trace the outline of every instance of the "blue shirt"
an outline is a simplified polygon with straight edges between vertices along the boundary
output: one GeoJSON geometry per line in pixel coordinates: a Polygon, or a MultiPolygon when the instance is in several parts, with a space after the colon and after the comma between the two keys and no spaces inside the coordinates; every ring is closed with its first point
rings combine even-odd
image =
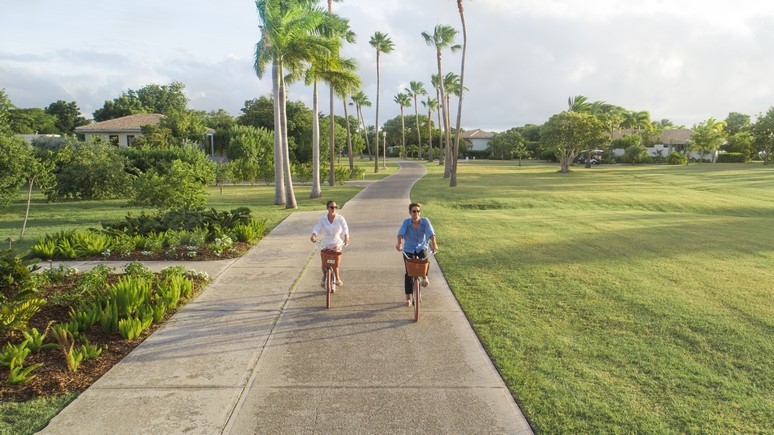
{"type": "Polygon", "coordinates": [[[423,251],[428,248],[428,244],[431,237],[435,236],[434,230],[430,222],[427,218],[421,217],[418,229],[415,229],[411,222],[411,217],[404,220],[397,234],[403,238],[403,252],[411,254],[411,253],[423,251]]]}

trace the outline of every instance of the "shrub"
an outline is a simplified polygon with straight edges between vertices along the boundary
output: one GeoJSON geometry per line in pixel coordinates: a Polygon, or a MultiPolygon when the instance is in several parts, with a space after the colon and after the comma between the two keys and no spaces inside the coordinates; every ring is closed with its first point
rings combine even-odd
{"type": "Polygon", "coordinates": [[[743,153],[731,152],[726,153],[722,153],[718,155],[717,160],[718,163],[746,163],[750,161],[749,156],[743,153]]]}
{"type": "Polygon", "coordinates": [[[686,156],[680,153],[672,151],[666,159],[666,163],[672,165],[684,165],[688,162],[686,156]]]}

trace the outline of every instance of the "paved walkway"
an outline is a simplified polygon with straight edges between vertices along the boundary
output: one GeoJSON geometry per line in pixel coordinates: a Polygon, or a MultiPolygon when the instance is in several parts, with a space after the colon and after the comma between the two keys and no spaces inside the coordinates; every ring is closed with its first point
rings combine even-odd
{"type": "MultiPolygon", "coordinates": [[[[312,227],[323,211],[293,213],[244,256],[239,259],[193,264],[193,268],[206,271],[215,279],[201,295],[178,312],[170,320],[54,418],[42,433],[134,434],[161,433],[215,434],[440,433],[531,433],[531,429],[477,339],[435,263],[431,266],[430,287],[423,294],[423,317],[415,324],[412,310],[403,306],[402,259],[394,249],[396,228],[407,215],[410,188],[424,173],[424,166],[404,161],[398,173],[371,185],[347,203],[341,211],[350,225],[351,243],[342,260],[341,271],[345,286],[333,296],[333,307],[326,310],[324,294],[319,287],[319,257],[308,237],[312,227]]],[[[439,233],[439,247],[443,253],[444,235],[439,233]]],[[[169,263],[158,263],[154,268],[166,267],[169,263]]]]}

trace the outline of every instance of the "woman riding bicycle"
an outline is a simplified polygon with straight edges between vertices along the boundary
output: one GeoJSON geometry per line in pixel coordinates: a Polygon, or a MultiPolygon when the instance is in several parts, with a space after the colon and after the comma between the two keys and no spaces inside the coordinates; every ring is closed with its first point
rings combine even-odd
{"type": "MultiPolygon", "coordinates": [[[[327,214],[320,217],[317,223],[312,230],[311,239],[313,243],[317,242],[317,236],[320,235],[321,239],[319,245],[321,250],[330,249],[340,252],[344,246],[349,245],[349,231],[347,223],[345,219],[342,215],[337,214],[338,207],[335,201],[328,201],[326,206],[327,208],[327,214]]],[[[338,264],[333,269],[335,279],[334,292],[338,286],[342,286],[343,282],[340,278],[338,264]]],[[[325,288],[325,271],[323,268],[323,279],[321,282],[321,287],[325,288]]]]}
{"type": "MultiPolygon", "coordinates": [[[[410,218],[404,220],[398,232],[396,248],[398,251],[402,251],[405,256],[409,258],[420,258],[425,259],[428,255],[427,250],[430,243],[431,249],[435,253],[438,249],[435,233],[429,219],[420,217],[421,207],[420,203],[411,203],[408,209],[410,214],[410,218]]],[[[407,271],[404,276],[404,287],[406,300],[405,305],[411,307],[411,297],[413,292],[412,281],[407,271]]],[[[425,275],[422,279],[422,286],[427,287],[430,283],[425,275]]]]}

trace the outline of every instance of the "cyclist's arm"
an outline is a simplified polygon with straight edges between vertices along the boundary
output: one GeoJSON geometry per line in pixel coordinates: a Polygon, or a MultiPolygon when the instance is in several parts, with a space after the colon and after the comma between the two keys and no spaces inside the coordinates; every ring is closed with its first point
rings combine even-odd
{"type": "Polygon", "coordinates": [[[397,237],[397,239],[396,250],[401,251],[402,251],[403,247],[403,236],[399,234],[397,237]]]}

